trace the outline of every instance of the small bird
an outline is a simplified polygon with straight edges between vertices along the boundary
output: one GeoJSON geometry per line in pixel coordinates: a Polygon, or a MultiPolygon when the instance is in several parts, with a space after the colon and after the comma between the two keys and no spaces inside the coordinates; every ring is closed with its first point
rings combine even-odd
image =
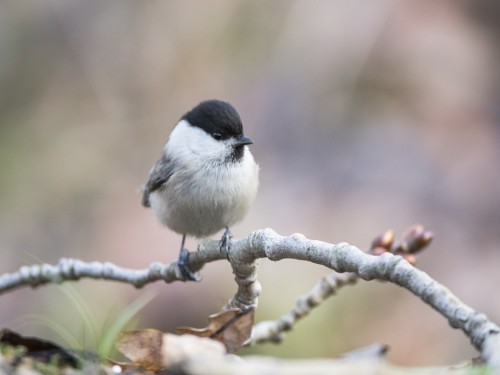
{"type": "Polygon", "coordinates": [[[220,100],[208,100],[202,102],[182,116],[171,133],[159,159],[150,170],[149,177],[143,189],[142,204],[146,207],[151,207],[160,222],[175,232],[182,235],[182,239],[178,262],[179,268],[185,280],[199,280],[188,266],[188,252],[184,247],[186,235],[202,238],[210,236],[225,228],[225,231],[220,241],[220,248],[228,254],[232,235],[229,228],[243,219],[254,200],[257,192],[259,168],[247,146],[254,142],[244,135],[240,116],[231,104],[220,100]]]}

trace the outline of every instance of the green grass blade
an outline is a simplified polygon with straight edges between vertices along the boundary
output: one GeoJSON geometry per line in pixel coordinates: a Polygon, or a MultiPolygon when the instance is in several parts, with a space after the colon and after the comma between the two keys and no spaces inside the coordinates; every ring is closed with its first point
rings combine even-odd
{"type": "Polygon", "coordinates": [[[98,346],[98,354],[103,358],[108,358],[114,349],[114,344],[116,336],[125,329],[127,325],[128,325],[141,309],[143,309],[149,302],[153,300],[156,295],[154,292],[146,292],[138,297],[122,310],[118,314],[109,327],[104,330],[104,334],[98,346]]]}

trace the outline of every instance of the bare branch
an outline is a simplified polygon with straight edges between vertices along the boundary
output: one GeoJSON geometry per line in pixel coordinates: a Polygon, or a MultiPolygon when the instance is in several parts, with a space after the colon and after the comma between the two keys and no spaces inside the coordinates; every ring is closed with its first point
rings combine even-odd
{"type": "MultiPolygon", "coordinates": [[[[156,281],[162,280],[167,283],[184,280],[176,262],[167,265],[157,262],[152,263],[147,269],[138,270],[123,268],[109,262],[85,262],[77,259],[67,258],[61,258],[57,265],[42,264],[40,265],[22,266],[17,272],[0,275],[0,295],[13,289],[25,286],[29,286],[33,288],[47,284],[58,284],[67,281],[75,281],[83,278],[100,279],[110,281],[115,281],[127,283],[139,288],[156,281]]],[[[198,271],[207,263],[225,258],[219,251],[190,253],[190,262],[194,271],[198,271]]]]}
{"type": "MultiPolygon", "coordinates": [[[[319,307],[324,301],[334,295],[341,287],[354,284],[359,280],[359,276],[354,273],[347,273],[341,274],[334,272],[324,277],[307,293],[298,298],[295,305],[290,312],[274,321],[265,321],[261,322],[254,327],[251,338],[246,343],[246,345],[253,345],[259,343],[269,342],[280,343],[284,338],[286,332],[291,330],[296,323],[311,312],[315,308],[319,307]]],[[[417,262],[415,255],[425,249],[432,241],[433,237],[433,233],[427,230],[421,225],[413,225],[405,232],[400,240],[395,241],[395,235],[393,230],[389,230],[375,237],[368,252],[370,255],[380,255],[387,252],[402,256],[413,265],[417,262]]]]}
{"type": "MultiPolygon", "coordinates": [[[[347,272],[354,273],[365,280],[379,279],[389,281],[410,291],[432,307],[445,317],[453,328],[461,329],[469,338],[473,346],[479,351],[486,362],[498,368],[500,367],[500,328],[484,315],[475,311],[461,301],[446,288],[424,272],[416,268],[401,256],[386,252],[376,256],[368,254],[346,243],[331,244],[315,240],[310,240],[299,234],[288,236],[281,236],[269,229],[252,232],[247,238],[235,242],[232,247],[230,260],[237,281],[242,278],[250,281],[256,278],[256,267],[249,269],[248,264],[253,264],[258,258],[267,258],[273,261],[288,259],[302,260],[322,265],[338,272],[347,272]]],[[[239,283],[239,289],[233,300],[228,303],[229,306],[241,306],[242,301],[246,301],[242,306],[256,305],[260,287],[254,286],[255,283],[239,283]]],[[[218,245],[216,241],[204,242],[201,247],[206,251],[218,245]]]]}
{"type": "MultiPolygon", "coordinates": [[[[463,331],[488,364],[500,368],[500,329],[483,314],[478,313],[462,302],[446,288],[434,280],[424,272],[414,267],[401,256],[386,252],[376,256],[368,254],[346,243],[333,244],[307,239],[302,235],[281,236],[270,229],[254,231],[247,237],[232,244],[229,258],[238,286],[237,294],[226,305],[246,308],[256,305],[261,286],[257,280],[257,261],[261,258],[267,258],[273,261],[288,259],[302,260],[322,265],[336,271],[353,273],[366,280],[376,279],[389,281],[409,290],[448,319],[450,325],[463,331]]],[[[59,283],[66,280],[75,280],[85,277],[127,282],[137,287],[159,280],[170,282],[182,279],[176,263],[165,265],[154,263],[146,270],[129,270],[107,263],[89,263],[65,259],[56,266],[46,265],[23,267],[16,273],[0,276],[0,293],[25,285],[36,286],[52,282],[59,283]]],[[[226,254],[220,252],[218,241],[205,241],[200,244],[198,251],[190,254],[189,261],[193,271],[201,269],[205,263],[226,258],[226,254]]]]}
{"type": "Polygon", "coordinates": [[[479,351],[486,362],[496,368],[500,368],[500,329],[483,314],[477,312],[462,302],[446,288],[433,279],[426,273],[414,267],[407,261],[400,256],[396,256],[390,253],[384,253],[379,256],[375,256],[367,254],[355,247],[344,243],[333,245],[319,241],[309,240],[301,235],[294,235],[287,237],[280,236],[270,229],[255,232],[250,236],[252,247],[259,257],[263,251],[266,257],[272,260],[279,260],[287,258],[301,259],[326,266],[340,272],[352,272],[367,280],[378,279],[392,282],[412,292],[448,319],[450,325],[454,328],[461,329],[469,338],[473,346],[479,351]]]}

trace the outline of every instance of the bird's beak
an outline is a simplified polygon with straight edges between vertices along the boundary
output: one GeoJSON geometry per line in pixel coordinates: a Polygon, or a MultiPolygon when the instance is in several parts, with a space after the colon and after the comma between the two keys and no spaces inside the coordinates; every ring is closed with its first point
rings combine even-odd
{"type": "Polygon", "coordinates": [[[235,145],[236,147],[240,147],[245,145],[249,145],[254,143],[253,140],[245,136],[241,136],[236,142],[235,145]]]}

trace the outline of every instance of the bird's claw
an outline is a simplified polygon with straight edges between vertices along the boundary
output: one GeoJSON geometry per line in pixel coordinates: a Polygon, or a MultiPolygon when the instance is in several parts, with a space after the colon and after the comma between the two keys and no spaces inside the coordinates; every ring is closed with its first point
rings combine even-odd
{"type": "Polygon", "coordinates": [[[178,267],[182,276],[182,280],[185,281],[200,281],[202,277],[198,274],[193,272],[190,267],[188,259],[189,255],[189,251],[183,247],[180,251],[178,261],[177,260],[178,267]]]}
{"type": "Polygon", "coordinates": [[[229,260],[229,254],[231,247],[231,243],[233,235],[229,228],[226,228],[225,232],[224,232],[220,241],[219,240],[219,245],[220,251],[225,253],[228,260],[229,260]]]}

